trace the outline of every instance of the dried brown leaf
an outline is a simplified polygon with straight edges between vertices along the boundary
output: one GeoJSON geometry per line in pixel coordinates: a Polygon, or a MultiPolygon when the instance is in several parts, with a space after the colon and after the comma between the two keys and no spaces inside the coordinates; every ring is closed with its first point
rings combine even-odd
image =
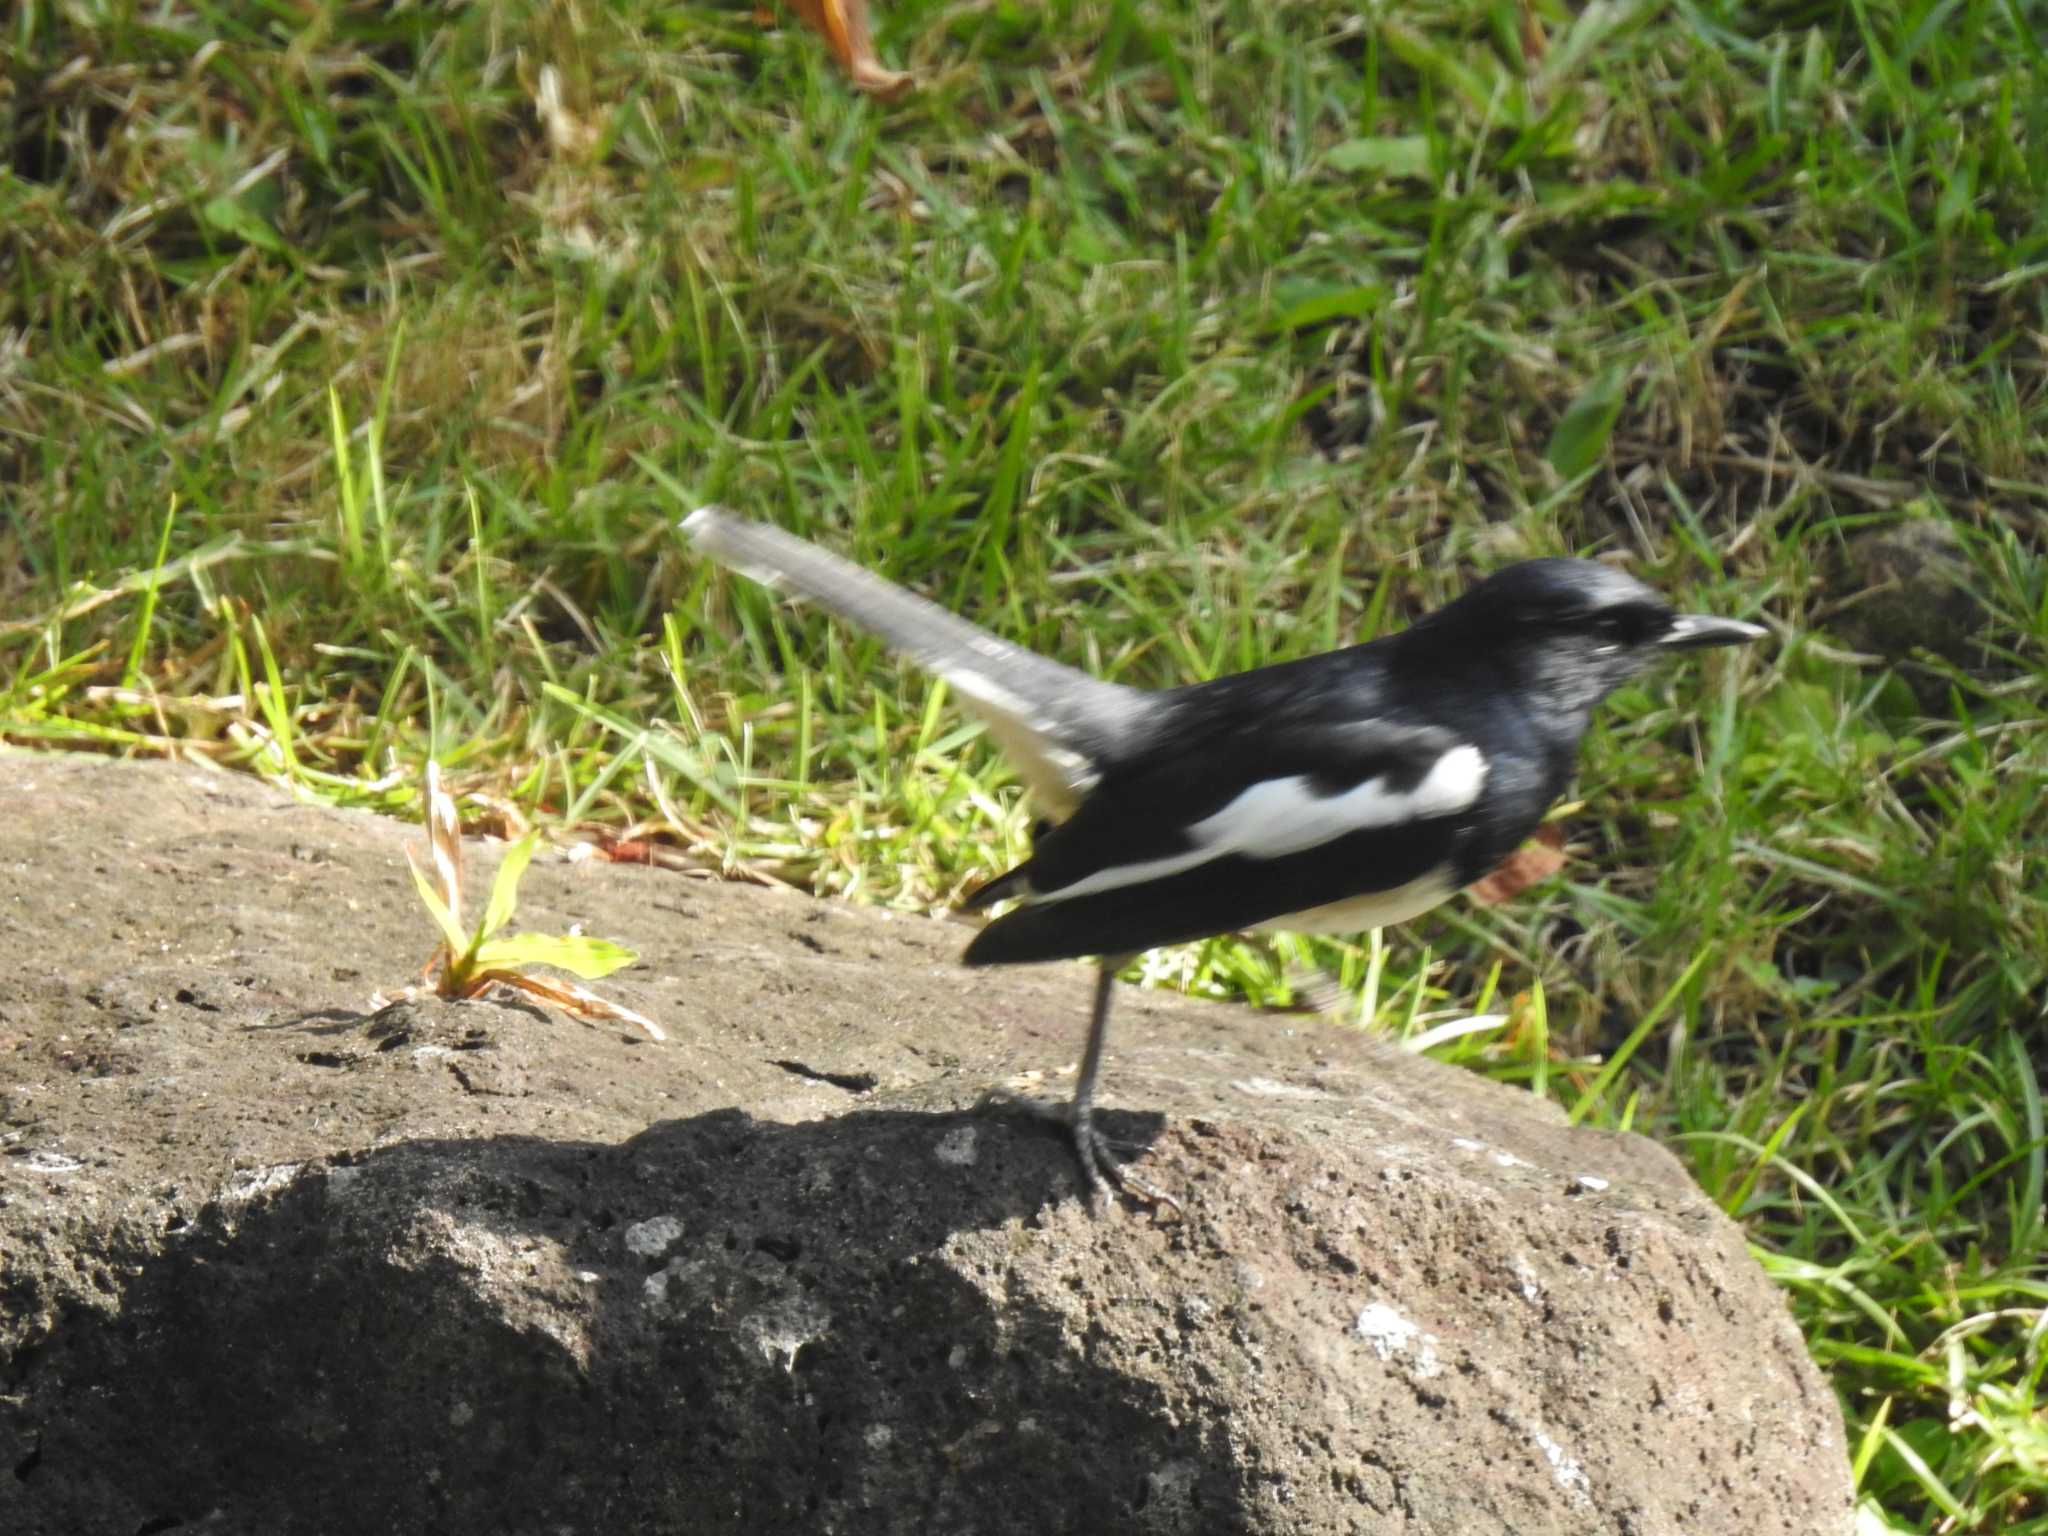
{"type": "Polygon", "coordinates": [[[1532,0],[1520,0],[1520,43],[1525,65],[1529,73],[1534,74],[1543,63],[1548,51],[1549,42],[1540,19],[1536,14],[1532,0]]]}
{"type": "Polygon", "coordinates": [[[666,1034],[654,1021],[626,1006],[603,998],[574,982],[507,970],[486,970],[473,975],[464,996],[474,997],[493,984],[503,985],[583,1019],[602,1021],[617,1020],[640,1027],[655,1041],[665,1041],[666,1034]]]}
{"type": "Polygon", "coordinates": [[[1540,827],[1532,839],[1516,850],[1494,870],[1467,888],[1469,894],[1483,905],[1499,905],[1555,875],[1568,861],[1563,849],[1564,835],[1560,826],[1553,823],[1540,827]]]}
{"type": "Polygon", "coordinates": [[[892,99],[915,84],[912,74],[885,69],[874,52],[866,0],[789,0],[791,7],[806,24],[822,35],[856,88],[884,99],[892,99]]]}
{"type": "Polygon", "coordinates": [[[432,859],[442,899],[459,924],[462,912],[462,858],[459,822],[455,802],[443,787],[437,762],[430,758],[426,765],[426,822],[432,859]]]}

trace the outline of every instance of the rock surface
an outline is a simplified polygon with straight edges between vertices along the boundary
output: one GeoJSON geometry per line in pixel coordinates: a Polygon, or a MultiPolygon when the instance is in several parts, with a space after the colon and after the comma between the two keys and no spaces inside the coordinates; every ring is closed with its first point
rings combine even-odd
{"type": "Polygon", "coordinates": [[[494,1003],[408,1006],[370,1018],[369,994],[406,983],[431,943],[398,851],[410,828],[315,807],[209,769],[0,754],[0,1473],[0,1529],[12,1533],[707,1532],[1673,1533],[1844,1533],[1849,1479],[1838,1408],[1738,1232],[1650,1142],[1568,1129],[1536,1099],[1389,1050],[1347,1029],[1143,993],[1122,1000],[1106,1081],[1109,1132],[1143,1145],[1141,1169],[1185,1200],[1187,1215],[1083,1211],[1065,1142],[1019,1115],[970,1109],[988,1083],[1039,1068],[1056,1095],[1081,1042],[1088,978],[1077,966],[967,975],[954,964],[966,930],[642,869],[539,862],[525,882],[522,927],[584,926],[640,948],[643,962],[605,985],[667,1026],[667,1045],[494,1003]]]}

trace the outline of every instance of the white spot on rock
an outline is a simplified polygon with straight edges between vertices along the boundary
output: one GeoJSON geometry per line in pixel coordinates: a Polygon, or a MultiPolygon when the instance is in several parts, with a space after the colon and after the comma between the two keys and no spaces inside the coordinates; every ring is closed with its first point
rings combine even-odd
{"type": "Polygon", "coordinates": [[[624,1244],[630,1252],[645,1258],[659,1258],[683,1236],[684,1224],[678,1216],[666,1214],[629,1225],[623,1233],[624,1244]]]}
{"type": "Polygon", "coordinates": [[[1483,1151],[1485,1144],[1480,1141],[1464,1137],[1453,1138],[1453,1145],[1458,1149],[1469,1152],[1476,1152],[1483,1151]]]}
{"type": "Polygon", "coordinates": [[[1367,1341],[1382,1363],[1402,1358],[1418,1379],[1429,1379],[1441,1374],[1442,1367],[1437,1352],[1438,1339],[1388,1305],[1377,1301],[1362,1308],[1353,1323],[1352,1332],[1367,1341]]]}
{"type": "Polygon", "coordinates": [[[448,1419],[451,1426],[457,1428],[465,1427],[476,1418],[475,1406],[467,1402],[457,1401],[450,1409],[448,1419]]]}
{"type": "Polygon", "coordinates": [[[1560,1444],[1540,1430],[1532,1430],[1532,1437],[1551,1468],[1553,1476],[1562,1489],[1582,1500],[1590,1494],[1590,1482],[1577,1460],[1568,1454],[1560,1444]]]}
{"type": "Polygon", "coordinates": [[[893,1428],[885,1424],[875,1424],[868,1427],[863,1436],[864,1443],[869,1450],[878,1452],[885,1449],[893,1442],[894,1436],[893,1428]]]}
{"type": "Polygon", "coordinates": [[[225,1201],[246,1202],[265,1194],[273,1193],[289,1185],[298,1174],[302,1165],[297,1163],[286,1163],[252,1169],[238,1170],[230,1176],[222,1188],[220,1198],[225,1201]]]}
{"type": "Polygon", "coordinates": [[[978,1130],[972,1126],[959,1126],[939,1137],[934,1153],[940,1162],[955,1167],[972,1167],[978,1159],[978,1130]]]}
{"type": "Polygon", "coordinates": [[[1251,1096],[1299,1100],[1318,1100],[1330,1097],[1328,1093],[1314,1088],[1282,1082],[1264,1077],[1254,1077],[1232,1081],[1231,1086],[1238,1091],[1251,1096]]]}
{"type": "Polygon", "coordinates": [[[1376,1355],[1384,1361],[1405,1350],[1421,1333],[1419,1326],[1405,1318],[1391,1306],[1375,1302],[1361,1309],[1353,1325],[1353,1333],[1367,1340],[1372,1346],[1376,1355]]]}
{"type": "Polygon", "coordinates": [[[1573,1177],[1573,1184],[1577,1189],[1595,1193],[1604,1191],[1610,1187],[1610,1180],[1591,1174],[1578,1174],[1573,1177]]]}
{"type": "Polygon", "coordinates": [[[780,1365],[785,1372],[793,1372],[795,1361],[802,1348],[823,1335],[830,1323],[830,1314],[808,1297],[790,1297],[770,1306],[742,1320],[739,1331],[765,1362],[780,1365]]]}
{"type": "Polygon", "coordinates": [[[48,1150],[37,1150],[29,1153],[23,1158],[24,1165],[31,1171],[48,1174],[63,1174],[78,1171],[85,1166],[83,1160],[64,1153],[48,1150]]]}

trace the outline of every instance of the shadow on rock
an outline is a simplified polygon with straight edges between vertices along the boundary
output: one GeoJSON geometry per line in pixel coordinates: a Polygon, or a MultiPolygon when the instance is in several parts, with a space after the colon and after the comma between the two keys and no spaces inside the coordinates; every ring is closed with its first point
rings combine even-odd
{"type": "Polygon", "coordinates": [[[108,1255],[115,1292],[104,1311],[78,1311],[19,1359],[1,1411],[23,1448],[0,1490],[0,1525],[13,1532],[263,1531],[268,1532],[885,1532],[1234,1531],[1246,1525],[1222,1424],[1149,1383],[1094,1363],[1087,1307],[1005,1294],[1013,1265],[1081,1275],[1090,1231],[1046,1203],[1071,1189],[1062,1140],[993,1116],[874,1110],[785,1127],[726,1110],[663,1124],[616,1146],[509,1137],[399,1144],[334,1166],[270,1170],[144,1251],[108,1255]]]}

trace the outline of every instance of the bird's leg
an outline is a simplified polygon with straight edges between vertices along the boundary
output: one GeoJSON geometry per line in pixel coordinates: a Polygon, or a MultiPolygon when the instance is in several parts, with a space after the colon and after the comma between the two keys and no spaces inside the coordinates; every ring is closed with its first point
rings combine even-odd
{"type": "Polygon", "coordinates": [[[1081,1169],[1084,1191],[1091,1208],[1096,1208],[1106,1183],[1160,1205],[1180,1210],[1180,1203],[1166,1192],[1123,1167],[1109,1142],[1093,1124],[1093,1095],[1106,1044],[1107,1024],[1117,971],[1133,957],[1128,955],[1103,957],[1099,961],[1088,1036],[1073,1097],[1067,1106],[1057,1107],[1023,1099],[1009,1100],[1044,1116],[1064,1121],[1068,1126],[1081,1169]]]}
{"type": "Polygon", "coordinates": [[[1092,1116],[1094,1090],[1106,1044],[1108,1018],[1112,1002],[1115,974],[1128,957],[1101,957],[1092,1002],[1089,1031],[1075,1089],[1067,1114],[1090,1205],[1095,1205],[1103,1189],[1105,1168],[1109,1181],[1123,1188],[1124,1176],[1121,1165],[1094,1126],[1092,1116]]]}

